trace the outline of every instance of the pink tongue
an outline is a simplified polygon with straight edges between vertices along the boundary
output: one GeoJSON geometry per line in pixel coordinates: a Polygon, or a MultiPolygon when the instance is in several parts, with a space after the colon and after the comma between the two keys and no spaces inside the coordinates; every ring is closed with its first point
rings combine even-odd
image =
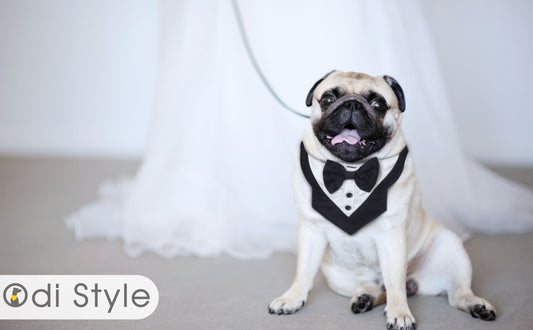
{"type": "Polygon", "coordinates": [[[339,143],[346,142],[351,145],[353,145],[357,144],[360,140],[361,139],[357,131],[356,130],[344,129],[342,132],[337,135],[331,140],[331,145],[335,145],[339,143]]]}

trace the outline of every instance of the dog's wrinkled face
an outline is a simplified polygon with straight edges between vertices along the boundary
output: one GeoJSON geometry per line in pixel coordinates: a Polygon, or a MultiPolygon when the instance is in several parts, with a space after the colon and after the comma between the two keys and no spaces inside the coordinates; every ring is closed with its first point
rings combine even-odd
{"type": "Polygon", "coordinates": [[[333,71],[317,82],[310,91],[306,102],[307,106],[312,106],[312,122],[314,134],[318,140],[327,150],[340,159],[347,162],[354,162],[364,158],[378,151],[389,142],[398,127],[401,113],[405,108],[405,102],[402,89],[394,79],[388,76],[374,77],[361,73],[333,71]]]}

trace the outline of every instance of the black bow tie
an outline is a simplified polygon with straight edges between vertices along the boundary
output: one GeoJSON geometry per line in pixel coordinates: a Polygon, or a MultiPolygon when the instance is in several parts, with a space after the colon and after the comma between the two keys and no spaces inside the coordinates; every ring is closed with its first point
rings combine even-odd
{"type": "Polygon", "coordinates": [[[359,188],[367,192],[370,192],[376,183],[379,173],[379,162],[376,157],[367,161],[356,171],[346,171],[342,165],[333,161],[327,160],[323,170],[323,175],[324,183],[329,193],[333,193],[340,188],[345,180],[353,179],[359,188]]]}

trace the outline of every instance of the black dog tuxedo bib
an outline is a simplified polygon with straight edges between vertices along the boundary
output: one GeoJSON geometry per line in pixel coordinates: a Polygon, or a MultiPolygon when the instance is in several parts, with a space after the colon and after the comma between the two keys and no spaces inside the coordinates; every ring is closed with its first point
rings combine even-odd
{"type": "MultiPolygon", "coordinates": [[[[300,164],[303,173],[312,190],[312,208],[329,221],[348,234],[352,235],[364,226],[372,221],[387,210],[387,198],[388,190],[398,179],[403,171],[408,150],[407,145],[399,154],[396,161],[387,175],[375,187],[380,169],[379,159],[375,158],[369,159],[355,171],[348,171],[340,164],[327,159],[322,172],[325,189],[331,194],[336,192],[346,180],[353,180],[359,189],[369,194],[362,204],[350,214],[345,213],[326,193],[317,180],[311,168],[308,154],[302,141],[300,153],[300,164]]],[[[347,193],[347,197],[353,197],[353,193],[347,193]]],[[[350,210],[351,206],[345,206],[345,210],[350,210]]]]}

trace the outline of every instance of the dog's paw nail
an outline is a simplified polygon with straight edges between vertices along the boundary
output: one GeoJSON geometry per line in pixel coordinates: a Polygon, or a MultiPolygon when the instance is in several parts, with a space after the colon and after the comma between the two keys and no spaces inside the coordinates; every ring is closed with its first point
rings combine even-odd
{"type": "Polygon", "coordinates": [[[415,320],[410,313],[402,313],[392,312],[388,314],[391,315],[396,315],[397,317],[392,318],[392,316],[388,317],[387,319],[387,323],[386,325],[388,329],[401,330],[414,330],[416,329],[416,325],[415,320]]]}
{"type": "Polygon", "coordinates": [[[293,314],[298,311],[303,307],[305,303],[305,299],[297,298],[293,299],[290,297],[281,297],[276,299],[270,304],[268,309],[270,314],[285,315],[293,314]]]}

